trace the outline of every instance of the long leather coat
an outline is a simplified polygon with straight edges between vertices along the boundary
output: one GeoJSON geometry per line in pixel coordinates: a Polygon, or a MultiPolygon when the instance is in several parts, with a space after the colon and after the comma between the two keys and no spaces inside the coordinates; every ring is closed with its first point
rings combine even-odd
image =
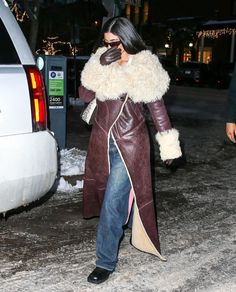
{"type": "MultiPolygon", "coordinates": [[[[160,254],[160,246],[157,229],[153,199],[151,180],[150,151],[149,137],[144,117],[143,108],[142,103],[135,103],[129,98],[122,97],[117,100],[96,101],[98,109],[96,119],[92,129],[87,155],[85,170],[83,196],[83,205],[84,217],[88,218],[99,215],[109,173],[109,161],[108,157],[109,137],[112,135],[118,148],[122,158],[125,164],[131,181],[132,189],[129,199],[134,201],[134,211],[132,233],[132,244],[140,250],[154,254],[158,256],[163,260],[163,258],[160,254]]],[[[159,132],[162,132],[171,129],[171,125],[165,107],[163,100],[159,100],[147,104],[156,127],[159,132]]],[[[80,96],[82,100],[89,102],[94,97],[94,93],[81,86],[80,89],[80,96]]]]}
{"type": "Polygon", "coordinates": [[[100,65],[100,56],[107,48],[102,47],[92,54],[81,74],[80,98],[88,102],[96,96],[98,109],[96,119],[92,131],[88,148],[85,170],[83,197],[83,204],[84,216],[88,218],[99,215],[109,173],[109,139],[112,135],[125,166],[132,186],[129,199],[130,207],[133,202],[132,244],[140,250],[151,253],[164,259],[161,255],[156,222],[151,182],[150,151],[149,137],[143,113],[143,104],[145,103],[149,109],[158,132],[156,138],[160,146],[160,155],[163,160],[174,158],[181,156],[178,138],[178,130],[172,129],[162,97],[169,87],[169,76],[161,65],[157,56],[146,50],[140,52],[134,55],[129,55],[129,61],[124,66],[114,62],[106,66],[100,65]]]}

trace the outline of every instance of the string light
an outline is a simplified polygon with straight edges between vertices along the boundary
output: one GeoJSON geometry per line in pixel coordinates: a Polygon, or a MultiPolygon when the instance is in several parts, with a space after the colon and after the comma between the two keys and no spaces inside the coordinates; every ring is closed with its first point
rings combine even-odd
{"type": "Polygon", "coordinates": [[[236,33],[236,28],[222,28],[224,29],[209,30],[205,30],[199,31],[196,33],[199,39],[200,38],[202,37],[216,39],[220,37],[220,36],[227,35],[231,35],[236,33]]]}
{"type": "Polygon", "coordinates": [[[78,51],[78,50],[75,46],[75,49],[70,42],[68,42],[60,41],[58,36],[54,36],[56,37],[49,37],[45,40],[43,40],[43,44],[44,44],[42,48],[37,50],[36,53],[37,54],[41,54],[42,50],[45,55],[55,55],[63,51],[60,50],[62,49],[56,49],[56,46],[67,46],[69,47],[69,51],[71,55],[75,55],[78,51]]]}
{"type": "Polygon", "coordinates": [[[10,5],[11,12],[12,11],[14,13],[17,21],[22,22],[27,18],[29,18],[28,13],[27,15],[26,11],[22,12],[21,8],[19,7],[17,3],[16,3],[12,5],[10,5]]]}

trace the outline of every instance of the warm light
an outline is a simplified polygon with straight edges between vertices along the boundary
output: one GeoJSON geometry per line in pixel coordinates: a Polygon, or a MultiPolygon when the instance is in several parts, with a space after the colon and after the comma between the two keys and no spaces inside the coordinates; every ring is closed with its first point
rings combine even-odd
{"type": "Polygon", "coordinates": [[[27,11],[22,12],[17,3],[16,3],[12,5],[10,5],[11,9],[12,12],[16,14],[15,15],[17,21],[22,22],[27,18],[29,18],[29,17],[26,12],[27,11]]]}
{"type": "Polygon", "coordinates": [[[227,35],[225,34],[231,35],[236,33],[236,28],[225,28],[221,29],[211,30],[206,30],[198,31],[197,34],[198,38],[204,37],[208,38],[212,38],[215,39],[223,35],[227,35]]]}
{"type": "Polygon", "coordinates": [[[36,82],[34,73],[31,72],[30,75],[32,87],[34,89],[38,88],[37,87],[37,83],[36,82]]]}
{"type": "Polygon", "coordinates": [[[167,43],[164,45],[166,49],[167,49],[171,46],[167,43]]]}
{"type": "MultiPolygon", "coordinates": [[[[212,47],[204,47],[202,59],[203,64],[204,63],[208,63],[212,61],[212,47]]],[[[201,53],[199,50],[198,55],[198,61],[201,62],[201,53]]]]}
{"type": "Polygon", "coordinates": [[[143,12],[143,22],[145,25],[148,21],[149,15],[149,2],[145,1],[144,3],[143,12]]]}
{"type": "Polygon", "coordinates": [[[189,44],[189,47],[193,47],[193,43],[191,41],[189,44]]]}
{"type": "Polygon", "coordinates": [[[43,40],[44,46],[36,51],[36,54],[40,54],[41,51],[43,51],[45,55],[56,55],[56,54],[61,52],[61,50],[58,50],[54,47],[57,45],[67,45],[69,48],[71,54],[73,55],[77,53],[78,51],[79,50],[75,47],[74,49],[70,42],[66,42],[60,41],[58,36],[54,36],[56,37],[47,37],[47,40],[43,40]]]}
{"type": "Polygon", "coordinates": [[[39,100],[38,99],[34,99],[34,103],[35,117],[35,121],[38,122],[40,121],[40,113],[39,104],[39,100]]]}
{"type": "Polygon", "coordinates": [[[38,131],[41,130],[46,129],[47,125],[47,113],[46,109],[45,90],[42,76],[39,70],[36,66],[25,66],[25,68],[27,75],[30,92],[31,103],[32,107],[32,115],[33,127],[34,131],[38,131]]]}
{"type": "Polygon", "coordinates": [[[126,16],[129,20],[130,19],[131,9],[130,5],[126,5],[126,16]]]}

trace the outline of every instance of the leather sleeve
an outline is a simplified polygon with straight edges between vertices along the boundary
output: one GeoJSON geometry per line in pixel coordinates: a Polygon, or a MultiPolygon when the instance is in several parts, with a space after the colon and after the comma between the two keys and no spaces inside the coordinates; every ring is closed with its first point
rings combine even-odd
{"type": "Polygon", "coordinates": [[[87,103],[88,103],[95,98],[95,92],[86,88],[82,85],[80,85],[78,90],[79,92],[79,96],[81,100],[87,103]]]}
{"type": "Polygon", "coordinates": [[[163,132],[172,129],[172,126],[168,115],[166,109],[163,99],[150,103],[148,103],[147,106],[149,110],[156,128],[158,132],[163,132]]]}

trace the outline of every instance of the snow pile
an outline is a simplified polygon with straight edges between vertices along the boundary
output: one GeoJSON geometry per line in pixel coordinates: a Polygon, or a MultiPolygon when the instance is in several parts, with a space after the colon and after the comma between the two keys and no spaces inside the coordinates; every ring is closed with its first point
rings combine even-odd
{"type": "Polygon", "coordinates": [[[76,180],[76,185],[72,186],[68,181],[66,181],[62,176],[59,181],[59,185],[58,186],[57,191],[68,192],[74,191],[78,191],[78,190],[83,188],[83,180],[76,180]]]}
{"type": "Polygon", "coordinates": [[[61,150],[60,155],[60,170],[61,176],[67,176],[80,175],[84,174],[84,170],[86,154],[86,151],[82,151],[75,148],[71,148],[73,149],[65,149],[61,150]]]}
{"type": "Polygon", "coordinates": [[[69,192],[78,191],[78,190],[83,188],[83,180],[76,180],[76,184],[72,186],[64,177],[68,177],[80,175],[84,174],[85,165],[86,151],[82,151],[78,149],[74,148],[71,149],[65,149],[61,150],[60,155],[60,172],[61,176],[57,190],[57,191],[64,192],[69,192]]]}

